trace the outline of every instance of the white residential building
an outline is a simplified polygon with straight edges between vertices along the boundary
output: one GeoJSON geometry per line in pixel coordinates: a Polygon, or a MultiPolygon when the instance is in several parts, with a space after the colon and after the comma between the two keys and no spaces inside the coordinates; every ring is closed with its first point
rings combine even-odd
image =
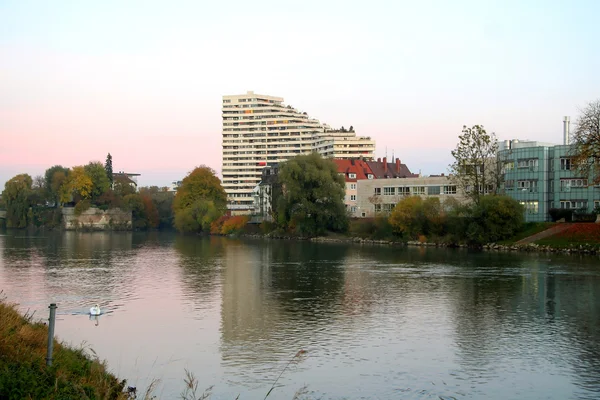
{"type": "Polygon", "coordinates": [[[432,176],[428,177],[395,178],[385,179],[361,180],[357,181],[357,207],[353,216],[360,218],[369,217],[373,217],[379,214],[389,214],[400,200],[408,196],[413,196],[417,195],[426,198],[431,196],[438,197],[443,202],[447,199],[453,198],[459,202],[464,202],[466,199],[463,192],[446,176],[432,176]]]}
{"type": "Polygon", "coordinates": [[[326,157],[338,158],[359,157],[372,160],[376,142],[367,137],[357,137],[355,132],[332,130],[327,126],[292,107],[283,103],[283,98],[256,94],[250,91],[242,95],[223,96],[222,114],[223,120],[223,154],[222,183],[228,198],[228,208],[235,214],[251,213],[253,209],[253,191],[261,179],[261,172],[266,166],[286,161],[294,156],[316,152],[326,157]]]}

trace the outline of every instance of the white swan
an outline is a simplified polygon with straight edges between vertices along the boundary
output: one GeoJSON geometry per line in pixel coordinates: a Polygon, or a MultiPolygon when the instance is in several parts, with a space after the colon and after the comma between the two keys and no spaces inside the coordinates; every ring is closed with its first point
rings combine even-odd
{"type": "Polygon", "coordinates": [[[90,308],[90,314],[93,315],[100,315],[101,313],[100,307],[99,307],[97,303],[96,305],[90,308]]]}

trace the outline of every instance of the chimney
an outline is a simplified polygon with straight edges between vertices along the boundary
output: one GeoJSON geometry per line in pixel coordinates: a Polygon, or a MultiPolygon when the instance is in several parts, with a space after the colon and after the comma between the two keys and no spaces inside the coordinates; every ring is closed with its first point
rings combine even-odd
{"type": "Polygon", "coordinates": [[[396,158],[396,173],[400,173],[401,162],[399,158],[396,158]]]}
{"type": "Polygon", "coordinates": [[[383,163],[384,173],[387,173],[388,166],[387,161],[387,157],[384,157],[383,159],[383,163]]]}
{"type": "Polygon", "coordinates": [[[377,161],[378,163],[381,162],[381,158],[377,158],[377,161]]]}
{"type": "Polygon", "coordinates": [[[570,130],[570,118],[571,117],[565,116],[563,122],[563,137],[564,145],[569,145],[570,143],[570,136],[569,138],[570,130]]]}

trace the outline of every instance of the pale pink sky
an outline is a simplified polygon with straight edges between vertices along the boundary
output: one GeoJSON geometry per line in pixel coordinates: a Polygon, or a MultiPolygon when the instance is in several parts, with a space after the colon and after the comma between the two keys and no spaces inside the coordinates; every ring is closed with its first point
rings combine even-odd
{"type": "Polygon", "coordinates": [[[114,169],[141,173],[140,185],[165,185],[182,177],[195,166],[204,163],[221,172],[221,95],[251,91],[285,97],[286,102],[335,127],[353,125],[359,135],[372,136],[377,142],[377,156],[396,154],[415,172],[432,173],[445,172],[462,125],[482,124],[503,139],[516,137],[560,142],[562,116],[577,116],[577,108],[600,96],[600,56],[597,45],[600,29],[594,18],[600,10],[598,3],[582,0],[568,3],[506,1],[493,4],[472,0],[455,1],[373,1],[366,3],[308,0],[300,4],[280,1],[180,2],[149,1],[57,2],[32,2],[24,0],[0,2],[0,184],[21,171],[35,176],[56,163],[71,167],[95,160],[104,162],[107,152],[112,153],[114,169]]]}

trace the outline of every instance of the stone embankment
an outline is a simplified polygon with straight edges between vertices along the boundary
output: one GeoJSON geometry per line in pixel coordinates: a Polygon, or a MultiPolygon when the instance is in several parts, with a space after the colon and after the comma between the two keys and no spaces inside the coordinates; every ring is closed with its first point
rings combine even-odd
{"type": "MultiPolygon", "coordinates": [[[[386,245],[401,246],[427,247],[446,248],[468,248],[469,246],[465,244],[455,244],[428,242],[412,241],[404,242],[396,241],[367,239],[355,237],[341,238],[320,237],[306,238],[291,236],[268,234],[264,235],[256,234],[242,235],[249,238],[262,239],[267,238],[289,240],[305,240],[313,242],[326,243],[344,243],[386,245]]],[[[600,247],[592,245],[576,245],[566,248],[556,248],[548,246],[538,245],[534,243],[505,245],[492,243],[480,247],[484,251],[509,252],[537,252],[575,254],[600,254],[600,247]]]]}

